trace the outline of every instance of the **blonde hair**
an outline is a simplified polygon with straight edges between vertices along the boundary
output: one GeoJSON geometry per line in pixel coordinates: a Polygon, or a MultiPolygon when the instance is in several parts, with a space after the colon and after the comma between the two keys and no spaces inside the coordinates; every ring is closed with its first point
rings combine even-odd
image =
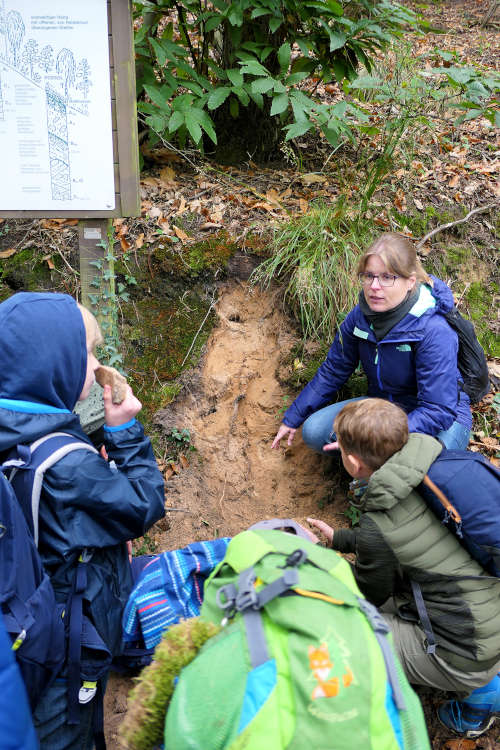
{"type": "Polygon", "coordinates": [[[357,272],[360,273],[364,272],[367,263],[370,256],[375,255],[379,256],[389,271],[398,276],[405,278],[415,275],[418,282],[424,283],[432,285],[431,279],[423,268],[417,256],[416,250],[412,243],[406,238],[396,233],[384,233],[376,240],[372,244],[359,260],[357,272]]]}
{"type": "Polygon", "coordinates": [[[334,431],[344,452],[358,456],[370,469],[377,470],[395,453],[405,445],[408,439],[408,426],[407,415],[401,408],[386,400],[377,398],[370,398],[348,403],[339,413],[334,422],[334,431]]]}
{"type": "Polygon", "coordinates": [[[85,307],[79,303],[76,303],[81,313],[85,330],[87,347],[90,351],[94,351],[95,347],[103,343],[103,337],[98,323],[94,315],[85,307]]]}

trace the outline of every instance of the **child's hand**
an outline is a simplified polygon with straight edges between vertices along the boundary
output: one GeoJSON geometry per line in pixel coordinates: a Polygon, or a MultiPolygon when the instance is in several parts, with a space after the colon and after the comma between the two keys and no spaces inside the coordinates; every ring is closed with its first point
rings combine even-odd
{"type": "Polygon", "coordinates": [[[119,404],[112,403],[112,390],[109,385],[105,385],[103,391],[103,396],[106,426],[113,427],[119,426],[128,422],[133,419],[142,408],[142,404],[134,395],[130,386],[127,386],[127,393],[124,400],[119,404]]]}
{"type": "Polygon", "coordinates": [[[329,525],[322,521],[317,519],[307,518],[308,523],[312,526],[318,529],[327,539],[330,545],[333,541],[334,531],[329,525]]]}
{"type": "Polygon", "coordinates": [[[323,446],[323,451],[329,451],[340,450],[338,442],[337,441],[332,443],[328,443],[323,446]]]}

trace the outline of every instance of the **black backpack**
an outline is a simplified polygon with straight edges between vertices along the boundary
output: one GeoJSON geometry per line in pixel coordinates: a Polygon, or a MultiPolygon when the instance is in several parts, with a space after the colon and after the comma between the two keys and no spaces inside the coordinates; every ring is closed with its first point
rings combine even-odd
{"type": "Polygon", "coordinates": [[[471,403],[478,403],[488,393],[490,388],[488,368],[485,354],[477,338],[473,324],[462,316],[455,306],[450,311],[444,314],[446,320],[458,336],[458,368],[463,378],[463,389],[470,398],[471,403]]]}

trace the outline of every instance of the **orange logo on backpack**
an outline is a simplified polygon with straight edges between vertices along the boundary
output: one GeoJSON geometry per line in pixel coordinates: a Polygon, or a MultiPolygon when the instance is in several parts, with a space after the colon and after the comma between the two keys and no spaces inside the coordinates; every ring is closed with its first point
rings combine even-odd
{"type": "MultiPolygon", "coordinates": [[[[318,684],[314,688],[311,695],[312,700],[323,697],[334,697],[338,695],[340,688],[340,677],[336,676],[329,676],[334,666],[330,658],[328,647],[327,643],[323,643],[318,647],[310,646],[308,650],[310,668],[318,684]]],[[[342,680],[343,687],[346,688],[350,686],[353,680],[353,675],[351,670],[346,664],[342,680]]]]}

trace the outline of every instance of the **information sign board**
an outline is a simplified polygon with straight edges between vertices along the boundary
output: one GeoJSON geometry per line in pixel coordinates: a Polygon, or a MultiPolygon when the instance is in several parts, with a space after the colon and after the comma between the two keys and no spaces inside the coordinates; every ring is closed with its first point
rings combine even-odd
{"type": "Polygon", "coordinates": [[[0,175],[0,216],[87,218],[138,215],[138,199],[137,125],[135,103],[135,83],[130,0],[0,0],[0,145],[3,169],[0,175]]]}

